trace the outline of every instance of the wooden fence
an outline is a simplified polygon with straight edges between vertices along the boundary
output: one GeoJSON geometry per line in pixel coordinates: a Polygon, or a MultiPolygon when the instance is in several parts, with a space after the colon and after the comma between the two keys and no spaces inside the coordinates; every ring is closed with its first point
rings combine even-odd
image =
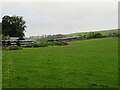
{"type": "Polygon", "coordinates": [[[28,40],[1,40],[1,42],[0,43],[4,46],[25,46],[31,44],[38,43],[36,41],[28,40]]]}
{"type": "Polygon", "coordinates": [[[47,41],[58,41],[62,42],[63,40],[63,42],[74,41],[79,40],[86,39],[86,38],[79,36],[75,36],[73,37],[69,37],[63,38],[51,39],[47,41]]]}

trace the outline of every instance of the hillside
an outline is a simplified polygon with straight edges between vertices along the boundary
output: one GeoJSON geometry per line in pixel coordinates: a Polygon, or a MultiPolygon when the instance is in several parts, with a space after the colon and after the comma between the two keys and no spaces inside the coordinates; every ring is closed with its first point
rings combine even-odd
{"type": "MultiPolygon", "coordinates": [[[[118,30],[120,30],[120,29],[112,29],[114,30],[108,30],[96,31],[94,32],[98,32],[102,34],[103,35],[107,35],[111,33],[118,32],[118,30]]],[[[69,37],[76,36],[80,36],[78,35],[82,36],[90,32],[79,32],[81,33],[77,33],[65,34],[64,37],[69,37]]],[[[25,38],[28,40],[37,40],[41,38],[37,36],[32,37],[34,38],[25,38]]]]}
{"type": "MultiPolygon", "coordinates": [[[[107,35],[111,33],[118,32],[118,30],[120,30],[120,29],[114,29],[112,30],[105,30],[99,31],[95,31],[93,32],[98,32],[102,34],[103,35],[107,35]]],[[[90,33],[88,32],[79,32],[81,33],[76,33],[66,34],[66,36],[74,36],[83,35],[87,33],[90,33]]]]}

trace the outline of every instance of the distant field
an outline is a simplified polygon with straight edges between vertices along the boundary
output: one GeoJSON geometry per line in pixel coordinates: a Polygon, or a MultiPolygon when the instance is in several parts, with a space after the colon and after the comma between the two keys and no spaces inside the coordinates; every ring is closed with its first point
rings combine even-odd
{"type": "MultiPolygon", "coordinates": [[[[98,32],[102,34],[103,35],[108,35],[110,33],[118,32],[118,30],[119,30],[119,34],[120,33],[120,29],[115,29],[111,30],[105,30],[99,31],[95,31],[93,32],[98,32]]],[[[79,32],[81,33],[77,33],[65,34],[66,37],[76,36],[83,35],[87,33],[90,33],[88,32],[79,32]]],[[[27,38],[27,40],[36,40],[40,38],[38,38],[27,38]]]]}
{"type": "MultiPolygon", "coordinates": [[[[102,34],[103,35],[108,35],[110,33],[118,32],[118,30],[120,30],[120,29],[114,29],[112,30],[105,30],[99,31],[95,31],[93,32],[98,32],[102,34]]],[[[66,36],[74,36],[83,35],[87,33],[90,33],[88,32],[80,32],[82,33],[78,33],[66,34],[66,36]]]]}
{"type": "Polygon", "coordinates": [[[26,38],[26,40],[35,40],[35,41],[39,39],[40,38],[26,38]]]}
{"type": "Polygon", "coordinates": [[[24,48],[23,50],[3,51],[3,88],[117,88],[118,80],[118,38],[103,38],[101,39],[94,39],[88,40],[74,41],[69,43],[71,44],[64,46],[52,46],[48,47],[32,48],[24,48]]]}

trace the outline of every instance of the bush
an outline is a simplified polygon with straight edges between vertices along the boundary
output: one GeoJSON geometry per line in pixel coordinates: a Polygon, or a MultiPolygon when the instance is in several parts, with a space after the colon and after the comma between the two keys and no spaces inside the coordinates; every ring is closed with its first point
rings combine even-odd
{"type": "Polygon", "coordinates": [[[54,42],[48,42],[40,43],[41,46],[53,46],[60,45],[58,46],[68,45],[68,43],[64,42],[52,41],[54,42]]]}
{"type": "Polygon", "coordinates": [[[2,50],[9,50],[9,48],[5,46],[2,46],[2,50]]]}
{"type": "Polygon", "coordinates": [[[60,45],[60,46],[67,45],[69,44],[67,42],[63,42],[53,41],[54,42],[49,42],[51,46],[60,45]]]}
{"type": "Polygon", "coordinates": [[[9,50],[22,50],[22,47],[15,46],[11,46],[10,45],[9,50]]]}
{"type": "MultiPolygon", "coordinates": [[[[47,42],[47,41],[52,39],[63,38],[67,36],[61,34],[58,34],[54,35],[43,35],[39,37],[40,36],[35,37],[39,39],[36,40],[39,42],[47,42]]],[[[34,36],[33,38],[35,38],[34,36]]]]}
{"type": "Polygon", "coordinates": [[[61,42],[63,46],[64,45],[68,45],[68,43],[66,42],[61,42]]]}
{"type": "Polygon", "coordinates": [[[43,42],[35,44],[33,44],[25,46],[26,47],[41,47],[52,46],[61,45],[59,46],[68,45],[68,43],[64,42],[52,41],[54,42],[43,42]]]}
{"type": "Polygon", "coordinates": [[[35,44],[27,45],[24,47],[44,47],[49,45],[46,43],[37,43],[35,44]]]}
{"type": "Polygon", "coordinates": [[[10,40],[10,36],[8,34],[6,37],[5,35],[5,40],[10,40]]]}
{"type": "Polygon", "coordinates": [[[120,32],[112,32],[114,33],[110,33],[109,32],[108,37],[120,37],[120,32]]]}
{"type": "Polygon", "coordinates": [[[54,41],[52,42],[48,42],[47,41],[48,45],[53,46],[58,45],[62,45],[61,42],[54,41]]]}
{"type": "Polygon", "coordinates": [[[22,47],[14,46],[10,46],[6,47],[8,46],[4,46],[3,45],[2,50],[22,50],[22,47]]]}
{"type": "Polygon", "coordinates": [[[92,32],[88,33],[82,36],[88,39],[97,38],[103,38],[104,36],[100,33],[95,32],[92,32]]]}
{"type": "Polygon", "coordinates": [[[2,34],[1,35],[2,38],[0,39],[5,40],[10,40],[10,36],[9,35],[5,36],[2,34]]]}

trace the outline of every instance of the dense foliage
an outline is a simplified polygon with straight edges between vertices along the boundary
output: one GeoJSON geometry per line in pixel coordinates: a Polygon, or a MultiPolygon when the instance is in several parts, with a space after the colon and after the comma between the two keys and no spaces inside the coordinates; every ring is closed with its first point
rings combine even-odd
{"type": "Polygon", "coordinates": [[[82,36],[88,39],[97,38],[102,38],[104,36],[100,33],[94,32],[88,32],[90,33],[86,33],[86,34],[82,36]]]}
{"type": "Polygon", "coordinates": [[[50,39],[63,38],[67,36],[61,34],[57,34],[55,35],[48,35],[36,36],[32,36],[29,38],[27,39],[33,40],[37,40],[39,42],[44,42],[49,40],[50,39]]]}
{"type": "Polygon", "coordinates": [[[22,50],[22,47],[14,46],[10,46],[6,47],[8,46],[4,46],[3,45],[2,50],[22,50]]]}
{"type": "Polygon", "coordinates": [[[85,37],[87,39],[99,38],[112,37],[120,37],[120,32],[119,31],[117,32],[108,33],[108,35],[103,35],[102,33],[98,32],[92,32],[86,33],[82,36],[85,37]]]}
{"type": "Polygon", "coordinates": [[[52,42],[44,42],[33,44],[25,46],[26,47],[40,47],[53,46],[60,45],[58,46],[68,45],[68,43],[64,42],[60,42],[54,41],[52,42]]]}
{"type": "Polygon", "coordinates": [[[19,16],[7,16],[7,15],[3,17],[2,20],[2,34],[5,36],[9,35],[11,37],[23,37],[25,35],[24,32],[26,27],[25,22],[23,19],[23,17],[19,16]]]}
{"type": "Polygon", "coordinates": [[[118,31],[119,32],[110,33],[109,32],[108,37],[120,37],[120,32],[118,31]]]}
{"type": "Polygon", "coordinates": [[[10,36],[9,35],[5,36],[2,34],[0,35],[0,39],[5,40],[10,40],[10,36]]]}

